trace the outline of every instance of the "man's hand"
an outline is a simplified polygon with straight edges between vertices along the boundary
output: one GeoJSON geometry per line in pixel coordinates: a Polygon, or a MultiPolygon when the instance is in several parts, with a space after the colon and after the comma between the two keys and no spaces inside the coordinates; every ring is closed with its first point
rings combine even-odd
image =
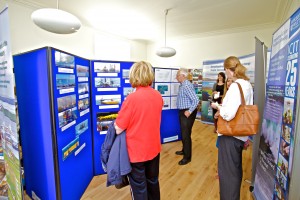
{"type": "Polygon", "coordinates": [[[187,109],[184,113],[184,115],[188,118],[191,114],[187,109]]]}

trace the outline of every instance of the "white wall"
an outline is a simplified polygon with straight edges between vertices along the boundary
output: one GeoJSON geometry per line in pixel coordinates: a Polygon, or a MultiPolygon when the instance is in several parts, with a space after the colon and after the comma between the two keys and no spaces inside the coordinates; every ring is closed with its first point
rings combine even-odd
{"type": "Polygon", "coordinates": [[[153,66],[162,67],[171,67],[202,68],[202,64],[204,60],[224,59],[230,55],[241,56],[251,54],[255,52],[255,36],[269,48],[271,48],[273,33],[300,7],[300,0],[290,0],[290,6],[289,10],[284,10],[285,15],[281,23],[262,27],[253,27],[251,31],[241,30],[232,30],[231,33],[207,36],[200,36],[199,38],[175,40],[171,41],[167,40],[167,46],[174,48],[177,52],[176,55],[170,58],[163,58],[156,56],[155,52],[162,46],[164,46],[163,43],[156,43],[148,45],[147,50],[147,57],[153,66]]]}
{"type": "MultiPolygon", "coordinates": [[[[64,35],[60,34],[56,34],[45,31],[36,26],[31,20],[31,14],[36,8],[19,3],[14,2],[10,1],[6,1],[0,0],[0,10],[2,10],[7,4],[9,9],[10,29],[12,45],[12,55],[21,53],[42,47],[49,46],[74,54],[84,58],[91,59],[100,59],[95,56],[95,46],[94,42],[95,34],[104,34],[87,27],[82,27],[77,33],[64,35]]],[[[140,60],[146,60],[146,44],[141,42],[132,41],[124,39],[122,39],[130,44],[130,53],[131,57],[128,59],[133,61],[140,60]]],[[[114,60],[118,60],[118,57],[115,57],[114,60]]],[[[112,38],[117,37],[113,36],[109,36],[112,38]]]]}
{"type": "MultiPolygon", "coordinates": [[[[241,56],[254,53],[255,46],[254,37],[257,37],[269,47],[271,43],[273,33],[281,24],[270,27],[262,27],[250,31],[234,30],[229,33],[218,35],[211,35],[199,36],[199,38],[193,38],[179,39],[171,41],[167,40],[167,45],[176,49],[177,53],[174,57],[168,58],[159,58],[155,53],[157,49],[163,45],[163,43],[147,44],[140,42],[120,39],[130,44],[130,61],[148,60],[153,66],[160,67],[180,67],[197,68],[202,67],[203,60],[219,59],[223,59],[230,55],[241,56]]],[[[50,46],[89,59],[104,59],[95,57],[95,34],[104,34],[87,27],[82,27],[77,33],[64,35],[49,33],[35,26],[30,17],[32,12],[37,8],[12,1],[6,1],[0,0],[0,9],[4,8],[6,2],[9,6],[10,26],[11,31],[12,53],[16,54],[28,51],[45,46],[50,46]]],[[[286,19],[300,6],[300,0],[293,0],[289,9],[286,13],[286,19]]],[[[119,60],[117,57],[113,60],[119,60]]]]}
{"type": "Polygon", "coordinates": [[[228,34],[209,36],[193,39],[188,39],[168,42],[167,45],[168,46],[175,48],[177,52],[176,55],[170,58],[161,58],[155,55],[155,51],[162,45],[160,44],[154,44],[148,45],[148,53],[147,57],[152,63],[152,65],[160,67],[178,67],[197,68],[202,67],[203,60],[224,59],[231,55],[242,56],[254,53],[255,49],[255,37],[259,38],[262,42],[263,41],[269,48],[271,43],[272,37],[272,33],[276,30],[276,26],[272,28],[243,32],[228,34]]]}

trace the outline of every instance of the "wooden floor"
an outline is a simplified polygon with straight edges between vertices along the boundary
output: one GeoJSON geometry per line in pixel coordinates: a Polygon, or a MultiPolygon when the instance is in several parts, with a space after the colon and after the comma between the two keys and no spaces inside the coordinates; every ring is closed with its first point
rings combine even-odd
{"type": "MultiPolygon", "coordinates": [[[[219,183],[216,177],[217,173],[217,149],[215,145],[217,136],[213,131],[213,126],[205,124],[199,121],[196,121],[193,128],[192,137],[192,162],[184,166],[179,166],[178,163],[182,156],[175,155],[175,151],[181,150],[182,146],[181,141],[168,143],[162,145],[162,149],[160,161],[160,175],[159,175],[161,195],[161,200],[215,200],[219,199],[219,183]]],[[[119,190],[114,187],[115,186],[106,187],[106,175],[101,175],[93,178],[81,199],[84,200],[129,200],[131,199],[129,186],[119,190]]],[[[251,171],[252,147],[250,143],[250,147],[243,153],[243,167],[244,175],[243,180],[251,180],[251,171]]],[[[253,200],[252,195],[249,191],[249,184],[247,181],[243,181],[241,191],[241,200],[253,200]]]]}

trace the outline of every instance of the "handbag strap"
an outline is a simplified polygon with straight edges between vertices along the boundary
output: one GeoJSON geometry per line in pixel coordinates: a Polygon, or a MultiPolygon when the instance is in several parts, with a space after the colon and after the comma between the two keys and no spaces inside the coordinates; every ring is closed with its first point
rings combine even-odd
{"type": "Polygon", "coordinates": [[[244,96],[243,91],[240,84],[237,82],[236,82],[240,91],[241,101],[241,105],[245,105],[245,100],[244,96]]]}

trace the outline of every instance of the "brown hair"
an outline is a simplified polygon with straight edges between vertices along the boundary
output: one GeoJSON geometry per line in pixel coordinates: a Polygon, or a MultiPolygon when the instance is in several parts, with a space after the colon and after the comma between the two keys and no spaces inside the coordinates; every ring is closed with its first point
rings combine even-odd
{"type": "Polygon", "coordinates": [[[228,69],[235,73],[233,75],[233,76],[238,79],[250,80],[248,76],[245,73],[247,69],[247,68],[242,65],[237,57],[233,56],[229,56],[231,57],[226,58],[224,62],[224,69],[228,69]]]}
{"type": "MultiPolygon", "coordinates": [[[[224,72],[219,72],[218,75],[219,77],[219,75],[223,77],[223,83],[225,83],[225,81],[226,77],[224,72]]],[[[219,78],[217,78],[216,81],[216,83],[219,83],[219,78]]]]}
{"type": "Polygon", "coordinates": [[[137,62],[132,65],[129,72],[129,80],[130,82],[132,87],[135,88],[139,86],[147,86],[151,85],[154,79],[154,75],[152,67],[150,63],[143,61],[139,61],[141,62],[137,62]]]}

